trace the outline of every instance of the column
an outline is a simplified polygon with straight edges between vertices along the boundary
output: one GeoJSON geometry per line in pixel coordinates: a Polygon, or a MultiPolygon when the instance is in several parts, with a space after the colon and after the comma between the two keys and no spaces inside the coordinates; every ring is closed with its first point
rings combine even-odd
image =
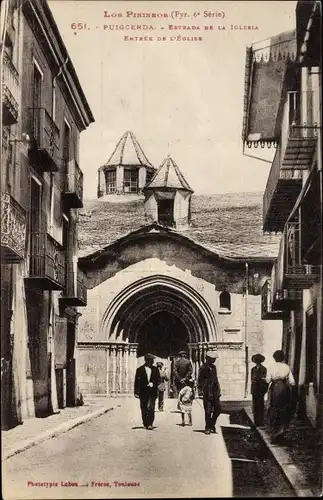
{"type": "Polygon", "coordinates": [[[205,361],[207,349],[208,348],[207,344],[203,344],[202,347],[202,363],[206,362],[205,361]]]}
{"type": "Polygon", "coordinates": [[[116,394],[116,356],[117,354],[115,345],[112,345],[110,349],[111,357],[110,355],[111,365],[111,394],[114,395],[116,394]]]}
{"type": "Polygon", "coordinates": [[[125,393],[128,394],[129,392],[129,369],[128,365],[129,361],[129,346],[127,343],[124,347],[124,373],[125,389],[125,393]]]}
{"type": "Polygon", "coordinates": [[[117,349],[117,393],[121,395],[124,391],[123,390],[123,346],[118,344],[117,349]]]}
{"type": "Polygon", "coordinates": [[[135,374],[136,370],[137,358],[137,344],[130,344],[129,363],[129,379],[130,391],[133,392],[135,374]]]}
{"type": "Polygon", "coordinates": [[[124,167],[119,165],[119,166],[116,167],[116,186],[117,192],[123,193],[124,189],[124,167]]]}
{"type": "Polygon", "coordinates": [[[107,397],[110,393],[109,388],[110,375],[109,377],[109,358],[110,350],[109,345],[106,349],[106,395],[107,397]]]}
{"type": "Polygon", "coordinates": [[[142,190],[146,183],[146,167],[142,166],[139,168],[138,177],[138,185],[139,191],[142,190]]]}

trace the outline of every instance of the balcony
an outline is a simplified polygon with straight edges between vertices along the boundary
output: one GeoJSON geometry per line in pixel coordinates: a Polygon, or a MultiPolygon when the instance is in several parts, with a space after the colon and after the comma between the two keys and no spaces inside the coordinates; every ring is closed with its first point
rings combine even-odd
{"type": "Polygon", "coordinates": [[[271,289],[271,281],[269,278],[265,283],[262,288],[261,297],[261,316],[263,320],[278,319],[284,319],[284,310],[279,310],[273,309],[272,298],[273,300],[271,289]]]}
{"type": "Polygon", "coordinates": [[[19,75],[9,55],[5,51],[3,58],[3,101],[2,105],[3,109],[3,125],[9,126],[14,124],[18,122],[19,111],[20,91],[20,84],[19,75]]]}
{"type": "Polygon", "coordinates": [[[280,141],[270,170],[263,200],[263,231],[282,231],[290,213],[301,191],[303,171],[308,169],[312,160],[316,146],[318,129],[313,112],[314,108],[315,92],[288,92],[283,115],[280,141]]]}
{"type": "Polygon", "coordinates": [[[272,298],[272,311],[281,312],[299,311],[301,306],[301,302],[302,298],[301,295],[298,291],[292,290],[275,288],[272,298]]]}
{"type": "Polygon", "coordinates": [[[320,266],[309,264],[303,261],[302,257],[301,240],[301,230],[299,222],[291,222],[286,225],[285,237],[286,251],[284,271],[284,282],[287,288],[298,290],[308,289],[312,287],[312,285],[320,279],[320,266]]]}
{"type": "Polygon", "coordinates": [[[29,286],[44,290],[63,290],[65,285],[65,253],[59,244],[47,233],[30,233],[30,261],[29,276],[26,280],[29,286]]]}
{"type": "Polygon", "coordinates": [[[80,306],[87,306],[87,281],[85,273],[79,269],[78,268],[76,272],[71,270],[67,275],[67,280],[66,287],[63,293],[63,295],[60,299],[60,303],[65,307],[80,306]]]}
{"type": "Polygon", "coordinates": [[[83,208],[83,174],[76,160],[70,160],[67,165],[67,170],[65,184],[64,192],[62,194],[63,201],[65,205],[69,208],[83,208]]]}
{"type": "Polygon", "coordinates": [[[1,261],[12,264],[22,261],[25,257],[26,232],[27,222],[27,216],[26,212],[10,194],[6,193],[1,193],[1,229],[0,233],[1,241],[1,261]]]}
{"type": "Polygon", "coordinates": [[[44,172],[55,172],[59,170],[59,129],[45,108],[29,108],[30,116],[29,115],[30,135],[32,139],[32,145],[29,153],[31,162],[38,167],[44,172]]]}

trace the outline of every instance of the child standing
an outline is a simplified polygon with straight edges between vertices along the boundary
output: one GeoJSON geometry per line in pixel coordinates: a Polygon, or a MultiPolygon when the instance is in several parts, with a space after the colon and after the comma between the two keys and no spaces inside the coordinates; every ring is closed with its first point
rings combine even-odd
{"type": "Polygon", "coordinates": [[[188,425],[192,427],[192,404],[195,397],[194,386],[194,380],[190,378],[181,389],[178,396],[178,408],[181,413],[182,422],[181,425],[185,427],[185,413],[188,418],[188,425]]]}

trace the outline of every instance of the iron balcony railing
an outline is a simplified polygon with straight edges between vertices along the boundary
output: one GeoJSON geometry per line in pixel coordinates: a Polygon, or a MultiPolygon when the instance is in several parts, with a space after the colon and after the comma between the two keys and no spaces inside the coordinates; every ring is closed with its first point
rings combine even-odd
{"type": "Polygon", "coordinates": [[[64,192],[64,196],[69,204],[71,208],[83,208],[83,173],[80,168],[76,160],[74,159],[67,162],[66,167],[66,176],[64,192]]]}
{"type": "Polygon", "coordinates": [[[288,289],[285,278],[285,248],[286,246],[285,235],[283,235],[280,241],[279,251],[278,256],[273,267],[271,280],[272,286],[271,297],[273,310],[278,311],[287,311],[298,310],[300,306],[300,302],[301,298],[299,293],[293,289],[292,290],[288,289]]]}
{"type": "Polygon", "coordinates": [[[293,168],[308,168],[309,161],[314,150],[313,145],[315,145],[318,134],[318,130],[319,112],[316,105],[316,100],[317,96],[315,91],[289,91],[286,98],[283,115],[281,130],[280,144],[281,148],[281,165],[293,168]]]}
{"type": "Polygon", "coordinates": [[[61,299],[66,306],[86,306],[87,302],[87,280],[86,275],[81,269],[77,268],[77,270],[72,270],[67,272],[66,286],[61,299]]]}
{"type": "Polygon", "coordinates": [[[273,301],[272,286],[271,279],[267,279],[262,288],[261,295],[261,311],[262,319],[282,319],[284,314],[283,311],[277,310],[273,307],[273,301]]]}
{"type": "Polygon", "coordinates": [[[65,253],[59,244],[47,233],[41,233],[35,232],[30,234],[30,260],[29,277],[37,281],[40,289],[55,289],[59,290],[64,288],[65,284],[65,253]]]}
{"type": "Polygon", "coordinates": [[[4,125],[12,125],[18,121],[19,110],[20,92],[20,81],[18,72],[15,67],[9,55],[5,51],[3,58],[3,107],[4,111],[3,116],[3,121],[4,125]]]}
{"type": "Polygon", "coordinates": [[[310,288],[314,282],[318,280],[320,276],[320,266],[306,263],[303,259],[302,253],[301,236],[301,227],[299,221],[295,222],[290,222],[286,224],[286,230],[285,234],[286,244],[285,274],[284,278],[287,286],[297,289],[301,289],[310,288]]]}
{"type": "Polygon", "coordinates": [[[313,91],[289,91],[287,95],[284,107],[280,138],[268,177],[263,199],[263,223],[264,230],[275,231],[282,231],[302,187],[303,170],[309,168],[316,147],[319,121],[318,112],[317,93],[313,91]]]}
{"type": "Polygon", "coordinates": [[[38,154],[35,155],[35,160],[39,162],[41,168],[45,171],[57,171],[59,168],[59,129],[45,108],[30,108],[30,113],[31,135],[34,142],[33,147],[38,154]]]}
{"type": "Polygon", "coordinates": [[[26,238],[27,218],[27,214],[24,208],[22,208],[18,202],[8,193],[1,193],[1,229],[0,233],[1,241],[1,256],[3,260],[9,263],[19,262],[25,258],[26,238]]]}
{"type": "Polygon", "coordinates": [[[301,246],[301,230],[299,221],[293,221],[286,224],[280,244],[279,254],[275,266],[275,290],[276,294],[288,289],[299,290],[309,288],[319,279],[320,273],[320,266],[308,264],[303,260],[301,246]]]}

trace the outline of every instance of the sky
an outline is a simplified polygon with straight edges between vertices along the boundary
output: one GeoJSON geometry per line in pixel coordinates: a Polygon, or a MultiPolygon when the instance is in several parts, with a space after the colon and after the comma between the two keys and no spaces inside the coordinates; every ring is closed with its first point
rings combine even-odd
{"type": "MultiPolygon", "coordinates": [[[[295,27],[295,12],[296,2],[292,1],[160,1],[49,0],[49,4],[77,73],[95,119],[88,129],[80,134],[80,165],[84,174],[84,195],[86,199],[96,198],[98,168],[106,163],[124,132],[130,130],[134,133],[150,162],[157,168],[169,153],[172,157],[197,195],[236,192],[257,192],[264,191],[271,163],[244,156],[241,137],[243,110],[245,55],[246,46],[295,27]],[[129,40],[139,36],[153,39],[143,41],[129,40]],[[213,26],[213,30],[205,30],[205,26],[213,26]],[[202,41],[186,40],[201,37],[202,41]],[[247,25],[252,29],[239,29],[247,25]],[[137,17],[141,12],[147,17],[137,17]]],[[[270,160],[272,152],[267,151],[266,159],[270,160]]],[[[259,149],[252,153],[259,156],[259,149]]]]}

